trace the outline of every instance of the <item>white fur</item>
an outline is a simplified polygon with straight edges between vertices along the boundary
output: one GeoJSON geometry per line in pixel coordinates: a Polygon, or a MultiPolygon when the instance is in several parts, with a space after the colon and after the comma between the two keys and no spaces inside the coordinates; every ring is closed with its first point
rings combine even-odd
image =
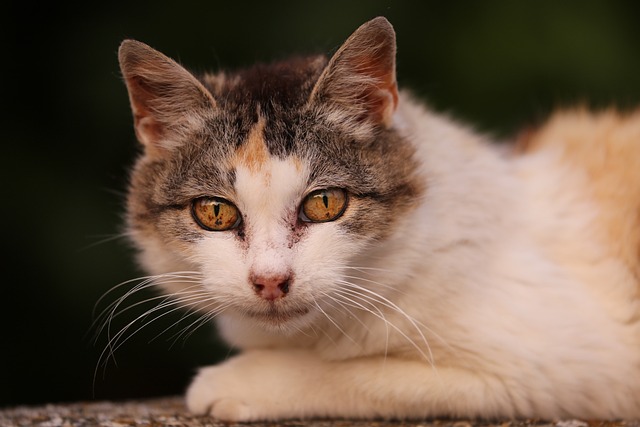
{"type": "Polygon", "coordinates": [[[344,234],[333,223],[314,224],[297,245],[289,246],[286,213],[295,213],[306,191],[307,170],[290,160],[270,159],[258,172],[238,169],[236,201],[251,234],[251,244],[247,249],[231,236],[215,232],[201,242],[195,258],[213,295],[233,305],[218,318],[222,334],[233,346],[245,349],[242,355],[200,372],[186,394],[191,410],[231,421],[320,416],[343,417],[421,417],[430,416],[631,418],[640,417],[640,329],[632,302],[633,279],[621,263],[606,258],[601,243],[588,227],[598,209],[580,190],[583,178],[576,170],[554,168],[556,153],[550,150],[511,160],[480,138],[445,119],[430,114],[404,95],[394,119],[397,127],[416,144],[428,190],[420,204],[382,245],[365,246],[344,234]],[[279,272],[289,269],[295,273],[294,288],[284,300],[288,307],[308,307],[310,312],[283,325],[273,325],[245,314],[265,307],[248,282],[250,271],[279,272]],[[345,288],[341,280],[352,282],[364,289],[345,288]]]}

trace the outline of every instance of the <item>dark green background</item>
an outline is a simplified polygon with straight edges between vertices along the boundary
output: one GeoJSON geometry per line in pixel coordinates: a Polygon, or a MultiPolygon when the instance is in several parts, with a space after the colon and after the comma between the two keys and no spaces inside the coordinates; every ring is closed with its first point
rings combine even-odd
{"type": "Polygon", "coordinates": [[[114,285],[142,274],[132,260],[132,252],[123,239],[108,239],[119,234],[127,170],[138,150],[133,134],[126,91],[119,76],[116,53],[120,40],[130,37],[140,39],[197,70],[242,66],[258,60],[281,58],[292,52],[332,51],[362,22],[377,15],[386,15],[396,27],[399,46],[398,75],[401,86],[411,87],[437,109],[466,120],[482,131],[505,136],[544,117],[553,107],[585,102],[598,107],[612,103],[625,107],[640,103],[640,1],[439,1],[405,2],[396,1],[252,2],[172,2],[157,0],[125,3],[107,2],[64,3],[44,5],[12,2],[0,13],[2,37],[0,96],[2,108],[2,286],[0,364],[0,406],[89,399],[116,399],[181,393],[196,366],[215,361],[227,354],[214,342],[211,328],[203,328],[187,340],[171,340],[171,332],[152,339],[167,325],[147,328],[117,351],[117,365],[110,362],[93,383],[94,370],[106,341],[104,334],[95,346],[91,340],[92,309],[98,298],[114,285]]]}

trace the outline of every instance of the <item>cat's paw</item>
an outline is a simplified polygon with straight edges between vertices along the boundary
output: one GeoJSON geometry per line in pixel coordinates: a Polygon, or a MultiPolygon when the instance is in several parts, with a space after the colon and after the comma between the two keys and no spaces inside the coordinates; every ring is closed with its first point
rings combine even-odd
{"type": "Polygon", "coordinates": [[[187,406],[193,412],[199,414],[209,414],[222,421],[236,422],[278,420],[319,415],[319,408],[334,407],[335,392],[327,395],[318,390],[310,397],[307,393],[309,385],[326,376],[327,372],[318,358],[312,353],[301,350],[287,349],[286,351],[264,350],[252,350],[237,356],[219,365],[201,369],[189,388],[186,397],[187,406]]]}
{"type": "Polygon", "coordinates": [[[210,415],[219,420],[230,422],[250,421],[256,419],[254,412],[245,400],[249,396],[241,390],[243,383],[239,372],[236,381],[229,377],[234,373],[229,371],[225,365],[202,368],[191,384],[186,395],[187,406],[191,412],[202,415],[210,415]]]}

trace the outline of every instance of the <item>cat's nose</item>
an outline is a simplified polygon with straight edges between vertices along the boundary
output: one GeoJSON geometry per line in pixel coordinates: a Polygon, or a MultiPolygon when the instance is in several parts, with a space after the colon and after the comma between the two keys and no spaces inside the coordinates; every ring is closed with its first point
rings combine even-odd
{"type": "Polygon", "coordinates": [[[275,275],[251,275],[251,281],[254,289],[258,296],[266,300],[271,301],[283,298],[289,292],[291,281],[291,274],[277,274],[275,275]]]}

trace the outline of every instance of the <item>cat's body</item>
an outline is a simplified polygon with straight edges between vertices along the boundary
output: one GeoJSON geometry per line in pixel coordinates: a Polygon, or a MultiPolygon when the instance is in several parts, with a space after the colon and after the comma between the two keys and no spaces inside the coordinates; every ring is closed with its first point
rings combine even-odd
{"type": "Polygon", "coordinates": [[[193,272],[159,276],[158,281],[186,305],[216,316],[224,339],[244,352],[218,366],[201,370],[186,395],[189,408],[230,421],[320,416],[413,418],[437,415],[613,418],[640,417],[640,115],[591,114],[581,110],[557,114],[546,125],[523,136],[515,149],[499,147],[457,124],[434,114],[395,88],[393,29],[380,17],[362,26],[329,61],[320,57],[254,68],[237,74],[195,78],[174,62],[138,42],[124,42],[120,55],[136,121],[136,133],[146,148],[133,173],[129,204],[130,233],[141,251],[141,263],[154,274],[193,272]]]}

